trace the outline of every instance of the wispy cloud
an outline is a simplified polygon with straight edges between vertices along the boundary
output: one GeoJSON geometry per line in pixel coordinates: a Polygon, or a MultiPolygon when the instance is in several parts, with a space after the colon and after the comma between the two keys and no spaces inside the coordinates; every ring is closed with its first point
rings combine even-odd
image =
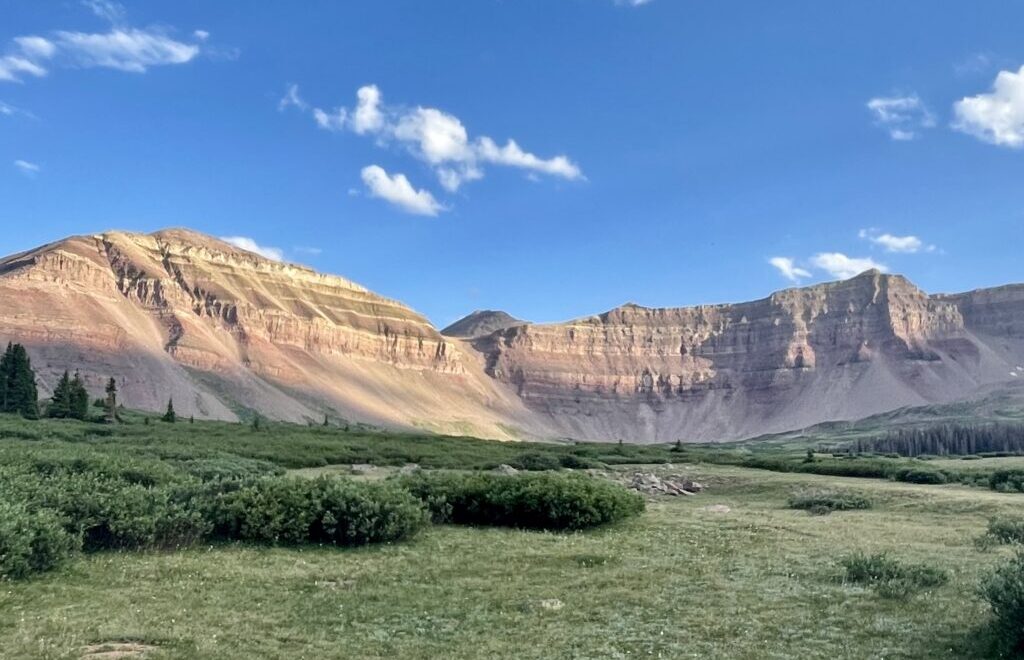
{"type": "Polygon", "coordinates": [[[26,176],[33,177],[41,171],[41,166],[35,163],[19,159],[13,162],[14,166],[26,176]]]}
{"type": "Polygon", "coordinates": [[[249,237],[239,236],[230,236],[228,237],[221,237],[223,241],[242,250],[254,253],[267,259],[275,261],[282,261],[284,256],[283,251],[279,248],[259,245],[255,240],[249,237]]]}
{"type": "Polygon", "coordinates": [[[14,106],[0,100],[0,117],[8,117],[23,116],[32,119],[36,118],[34,114],[24,109],[14,106]]]}
{"type": "MultiPolygon", "coordinates": [[[[142,29],[124,25],[125,11],[120,4],[106,0],[83,0],[82,4],[111,25],[107,32],[85,32],[69,30],[58,30],[46,35],[24,35],[12,39],[0,59],[0,81],[21,82],[28,78],[46,76],[53,68],[109,68],[127,72],[142,73],[154,66],[184,64],[196,58],[203,49],[200,44],[209,38],[209,33],[201,30],[194,31],[192,42],[173,37],[170,31],[157,27],[142,29]]],[[[207,51],[212,57],[221,54],[220,50],[213,48],[207,51]]]]}
{"type": "Polygon", "coordinates": [[[113,24],[117,24],[124,20],[126,13],[122,4],[108,0],[82,0],[81,4],[91,10],[97,16],[113,24]]]}
{"type": "Polygon", "coordinates": [[[1016,72],[1005,70],[999,72],[993,84],[991,92],[964,98],[954,104],[954,128],[991,144],[1013,148],[1024,148],[1024,65],[1016,72]]]}
{"type": "Polygon", "coordinates": [[[288,88],[284,96],[278,101],[278,111],[284,111],[291,107],[295,107],[303,111],[307,110],[309,105],[300,97],[298,85],[292,83],[288,88]]]}
{"type": "Polygon", "coordinates": [[[866,105],[875,118],[875,124],[887,130],[891,138],[898,141],[906,141],[915,139],[919,135],[918,131],[923,128],[933,128],[936,123],[935,117],[916,94],[914,95],[890,97],[878,97],[870,99],[866,105]]]}
{"type": "Polygon", "coordinates": [[[809,271],[803,268],[796,266],[794,259],[787,257],[774,257],[769,259],[769,263],[778,270],[781,275],[786,279],[792,282],[798,282],[802,279],[811,277],[812,275],[809,271]]]}
{"type": "Polygon", "coordinates": [[[920,252],[936,252],[936,246],[928,244],[918,237],[913,235],[899,236],[873,229],[862,229],[858,234],[859,238],[867,240],[891,253],[901,253],[912,254],[920,252]]]}
{"type": "Polygon", "coordinates": [[[398,173],[390,176],[382,167],[375,165],[364,167],[360,175],[371,197],[382,199],[411,214],[429,216],[435,216],[445,208],[433,197],[429,191],[422,189],[416,190],[405,175],[398,173]]]}
{"type": "Polygon", "coordinates": [[[615,0],[615,4],[622,6],[639,7],[648,4],[654,0],[615,0]]]}

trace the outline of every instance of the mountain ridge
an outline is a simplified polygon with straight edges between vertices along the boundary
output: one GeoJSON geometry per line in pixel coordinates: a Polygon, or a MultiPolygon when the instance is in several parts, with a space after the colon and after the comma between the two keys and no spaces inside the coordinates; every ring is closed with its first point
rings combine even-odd
{"type": "Polygon", "coordinates": [[[848,280],[780,290],[756,301],[652,309],[631,302],[599,314],[559,323],[528,324],[498,311],[480,310],[441,332],[415,310],[340,276],[323,274],[309,267],[270,260],[196,231],[178,228],[146,234],[114,231],[71,237],[0,259],[0,341],[24,342],[37,366],[44,395],[64,369],[81,370],[89,388],[98,392],[110,375],[119,379],[126,405],[159,411],[172,396],[181,414],[232,420],[249,410],[289,421],[318,421],[325,415],[394,427],[500,438],[562,438],[648,442],[730,440],[801,428],[823,421],[854,419],[901,407],[956,401],[984,387],[1024,377],[1024,285],[1013,284],[955,294],[928,295],[902,276],[868,271],[848,280]]]}

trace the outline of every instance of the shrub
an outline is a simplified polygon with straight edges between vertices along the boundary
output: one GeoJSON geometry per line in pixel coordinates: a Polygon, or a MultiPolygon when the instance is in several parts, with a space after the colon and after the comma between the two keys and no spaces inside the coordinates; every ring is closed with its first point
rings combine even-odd
{"type": "Polygon", "coordinates": [[[460,524],[504,526],[531,529],[560,530],[578,530],[613,522],[637,515],[644,510],[644,500],[640,495],[615,484],[580,474],[525,474],[510,476],[487,474],[468,475],[420,475],[403,480],[404,485],[426,504],[436,522],[460,524]]]}
{"type": "Polygon", "coordinates": [[[885,553],[870,555],[859,553],[843,559],[841,563],[845,569],[845,581],[872,586],[881,596],[889,598],[903,598],[922,590],[941,586],[948,581],[948,573],[935,567],[924,565],[908,565],[891,558],[885,553]]]}
{"type": "Polygon", "coordinates": [[[1024,543],[1024,518],[1018,517],[1004,517],[990,518],[985,538],[998,543],[1011,544],[1019,544],[1024,543]]]}
{"type": "Polygon", "coordinates": [[[1011,560],[995,569],[981,584],[981,594],[990,606],[992,613],[991,631],[1000,644],[1005,646],[1007,651],[1019,653],[1024,650],[1024,551],[1020,551],[1011,560]]]}
{"type": "Polygon", "coordinates": [[[0,579],[18,579],[34,573],[53,569],[69,558],[78,547],[78,539],[64,530],[58,516],[52,511],[30,511],[23,503],[0,502],[0,579]]]}
{"type": "Polygon", "coordinates": [[[312,480],[285,478],[269,478],[256,481],[235,491],[221,495],[212,517],[218,533],[229,538],[290,545],[310,542],[347,546],[396,541],[411,537],[426,524],[426,514],[422,505],[408,493],[390,484],[369,484],[340,479],[323,478],[312,480]]]}
{"type": "Polygon", "coordinates": [[[788,500],[789,507],[794,509],[805,510],[812,514],[825,515],[834,511],[849,510],[861,510],[871,508],[872,504],[870,500],[858,492],[815,489],[804,489],[793,493],[788,500]]]}
{"type": "Polygon", "coordinates": [[[593,469],[602,467],[601,463],[587,457],[574,454],[567,454],[559,457],[559,463],[561,467],[569,469],[593,469]]]}
{"type": "Polygon", "coordinates": [[[1015,492],[1024,491],[1024,471],[1017,469],[1000,469],[995,471],[990,475],[989,482],[989,486],[994,490],[1015,492]]]}
{"type": "Polygon", "coordinates": [[[895,478],[897,481],[920,484],[944,484],[948,482],[948,478],[946,474],[941,471],[933,469],[911,468],[902,468],[895,473],[895,478]]]}
{"type": "Polygon", "coordinates": [[[528,452],[520,455],[511,460],[508,464],[517,469],[529,471],[539,471],[558,470],[562,466],[559,458],[553,455],[539,452],[528,452]]]}

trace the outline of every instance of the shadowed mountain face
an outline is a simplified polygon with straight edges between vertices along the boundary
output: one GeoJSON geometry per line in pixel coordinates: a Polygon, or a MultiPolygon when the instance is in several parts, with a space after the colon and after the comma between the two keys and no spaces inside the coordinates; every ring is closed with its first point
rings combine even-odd
{"type": "Polygon", "coordinates": [[[442,330],[441,335],[466,339],[478,338],[505,329],[527,324],[528,322],[517,319],[502,311],[478,310],[455,322],[442,330]]]}
{"type": "Polygon", "coordinates": [[[320,420],[325,414],[390,426],[495,437],[564,437],[634,441],[727,440],[789,430],[828,420],[854,419],[902,407],[970,399],[984,389],[1024,379],[1024,285],[1015,285],[954,295],[928,296],[903,278],[871,271],[846,281],[783,291],[756,302],[655,310],[629,304],[601,315],[558,324],[527,324],[500,312],[477,312],[439,333],[422,315],[344,279],[268,260],[195,232],[170,230],[148,235],[114,232],[68,239],[0,260],[0,341],[22,342],[30,351],[44,397],[65,369],[80,370],[96,396],[110,375],[118,379],[125,405],[160,411],[170,396],[181,413],[229,420],[246,410],[291,421],[320,420]]]}

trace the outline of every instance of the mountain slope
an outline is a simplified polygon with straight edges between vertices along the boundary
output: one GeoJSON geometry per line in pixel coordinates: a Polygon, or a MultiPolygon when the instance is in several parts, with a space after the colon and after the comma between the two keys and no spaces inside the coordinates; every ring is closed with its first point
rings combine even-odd
{"type": "Polygon", "coordinates": [[[325,413],[373,423],[509,437],[494,421],[532,417],[504,388],[483,375],[478,357],[442,337],[425,318],[399,303],[377,295],[349,281],[298,266],[271,261],[201,234],[184,230],[168,230],[149,235],[116,232],[71,238],[0,261],[0,339],[26,343],[46,389],[65,368],[80,369],[94,394],[100,392],[106,377],[116,376],[126,405],[159,411],[172,396],[180,414],[231,420],[244,410],[293,421],[322,419],[325,413]]]}
{"type": "Polygon", "coordinates": [[[117,232],[74,237],[0,260],[0,342],[17,341],[28,347],[45,397],[64,369],[80,370],[94,396],[99,396],[108,377],[116,377],[126,406],[159,411],[171,396],[180,414],[231,420],[255,412],[276,419],[317,422],[325,415],[376,424],[496,438],[559,437],[653,442],[734,440],[796,429],[831,420],[854,420],[900,408],[963,401],[1024,378],[1024,284],[951,295],[927,295],[904,278],[870,271],[847,281],[790,289],[747,303],[656,309],[627,305],[596,316],[555,324],[528,324],[498,312],[478,312],[440,332],[413,310],[342,278],[263,258],[204,235],[178,228],[148,235],[117,232]]]}

